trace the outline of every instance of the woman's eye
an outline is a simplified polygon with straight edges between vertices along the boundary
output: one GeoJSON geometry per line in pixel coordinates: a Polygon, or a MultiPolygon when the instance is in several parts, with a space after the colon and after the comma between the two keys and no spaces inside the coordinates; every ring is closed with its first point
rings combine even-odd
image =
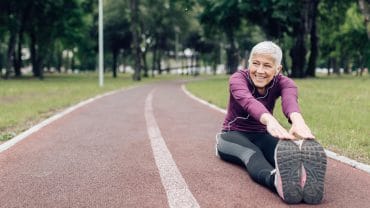
{"type": "Polygon", "coordinates": [[[270,65],[264,65],[264,67],[268,69],[272,68],[272,66],[270,65]]]}

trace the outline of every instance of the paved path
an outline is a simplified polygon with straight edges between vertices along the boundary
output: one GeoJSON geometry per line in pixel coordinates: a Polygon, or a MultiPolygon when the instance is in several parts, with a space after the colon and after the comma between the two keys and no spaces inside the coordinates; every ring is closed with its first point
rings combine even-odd
{"type": "MultiPolygon", "coordinates": [[[[153,207],[222,207],[287,207],[278,196],[253,182],[242,168],[219,160],[214,154],[214,136],[219,130],[224,114],[214,110],[189,98],[181,89],[181,82],[177,81],[144,86],[126,90],[104,97],[75,110],[43,128],[7,150],[0,153],[0,207],[153,207]]],[[[328,166],[325,197],[322,204],[315,207],[369,207],[370,174],[329,159],[328,166]]],[[[308,205],[302,204],[297,207],[308,207],[308,205]]]]}

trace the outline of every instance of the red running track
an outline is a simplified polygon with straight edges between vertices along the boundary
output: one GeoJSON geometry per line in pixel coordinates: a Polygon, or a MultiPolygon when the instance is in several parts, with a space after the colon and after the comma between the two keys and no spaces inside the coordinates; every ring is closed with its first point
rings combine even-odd
{"type": "MultiPolygon", "coordinates": [[[[153,114],[163,139],[177,168],[197,203],[201,207],[289,207],[275,194],[253,182],[242,167],[223,162],[214,155],[215,134],[220,130],[224,115],[188,97],[180,88],[182,82],[177,81],[144,86],[122,91],[99,99],[75,110],[41,129],[9,149],[0,153],[0,207],[169,207],[165,186],[157,167],[147,129],[145,114],[146,100],[153,89],[152,106],[153,114]]],[[[329,159],[323,203],[314,207],[369,207],[370,201],[368,192],[370,188],[370,175],[364,172],[333,160],[329,159]]],[[[306,207],[310,205],[300,204],[296,207],[306,207]]]]}

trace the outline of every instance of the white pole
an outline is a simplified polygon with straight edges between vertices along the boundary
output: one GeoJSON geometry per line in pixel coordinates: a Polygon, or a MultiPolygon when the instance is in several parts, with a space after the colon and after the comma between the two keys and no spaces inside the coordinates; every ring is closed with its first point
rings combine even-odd
{"type": "Polygon", "coordinates": [[[99,85],[101,88],[104,84],[103,75],[104,68],[103,57],[104,50],[103,52],[103,0],[99,0],[99,85]]]}

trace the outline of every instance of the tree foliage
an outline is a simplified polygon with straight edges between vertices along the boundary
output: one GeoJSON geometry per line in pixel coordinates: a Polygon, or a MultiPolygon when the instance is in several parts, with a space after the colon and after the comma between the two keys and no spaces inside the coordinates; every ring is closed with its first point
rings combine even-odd
{"type": "MultiPolygon", "coordinates": [[[[140,80],[142,75],[148,77],[150,68],[153,76],[165,70],[169,71],[175,58],[179,63],[184,58],[183,51],[188,47],[193,53],[193,57],[197,64],[211,65],[215,71],[217,64],[224,63],[227,74],[233,74],[240,65],[246,65],[245,58],[253,45],[262,40],[271,40],[277,42],[282,48],[284,52],[283,64],[288,74],[295,77],[315,76],[317,66],[331,68],[334,73],[340,73],[340,68],[349,73],[352,69],[369,67],[369,3],[365,0],[304,0],[300,1],[280,0],[264,0],[258,1],[239,0],[104,0],[104,41],[106,58],[105,62],[110,63],[105,71],[111,70],[116,78],[118,65],[124,64],[133,66],[135,71],[134,80],[140,80]]],[[[22,76],[22,69],[31,66],[33,75],[42,79],[44,71],[55,69],[59,72],[78,69],[83,70],[95,70],[96,66],[98,29],[98,0],[15,0],[13,1],[0,1],[0,73],[5,79],[14,76],[22,76]]]]}
{"type": "Polygon", "coordinates": [[[319,29],[321,40],[320,45],[321,58],[319,65],[333,69],[329,72],[340,74],[340,68],[344,68],[344,72],[348,73],[353,69],[369,67],[369,40],[367,37],[366,33],[364,17],[359,10],[359,6],[356,1],[326,1],[320,5],[319,29]]]}
{"type": "Polygon", "coordinates": [[[236,31],[240,28],[241,22],[242,22],[241,13],[238,0],[218,0],[216,1],[207,0],[201,1],[204,11],[200,15],[200,22],[205,25],[206,29],[210,32],[215,31],[224,33],[226,40],[226,45],[225,47],[227,56],[226,63],[226,70],[228,74],[232,74],[236,71],[238,66],[239,58],[238,50],[235,38],[236,31]]]}

